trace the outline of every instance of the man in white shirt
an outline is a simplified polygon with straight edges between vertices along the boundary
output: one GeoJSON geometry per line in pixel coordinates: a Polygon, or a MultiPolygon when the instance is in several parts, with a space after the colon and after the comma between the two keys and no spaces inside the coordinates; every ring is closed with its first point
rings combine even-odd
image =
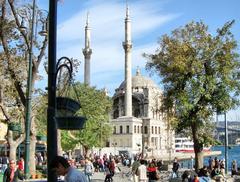
{"type": "Polygon", "coordinates": [[[87,182],[87,180],[84,174],[85,173],[83,173],[75,168],[71,167],[67,160],[64,157],[60,156],[56,156],[52,161],[50,165],[50,167],[57,175],[61,176],[65,176],[64,179],[65,182],[87,182]]]}
{"type": "Polygon", "coordinates": [[[137,171],[138,179],[139,177],[139,182],[147,182],[148,181],[147,174],[147,168],[145,164],[145,161],[144,160],[140,160],[140,164],[142,164],[138,167],[137,171]]]}

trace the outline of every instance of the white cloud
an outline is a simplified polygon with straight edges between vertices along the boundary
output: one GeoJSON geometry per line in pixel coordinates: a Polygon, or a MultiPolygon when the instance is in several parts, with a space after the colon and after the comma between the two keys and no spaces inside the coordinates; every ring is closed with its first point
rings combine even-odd
{"type": "MultiPolygon", "coordinates": [[[[116,1],[107,2],[105,1],[89,1],[86,5],[85,10],[76,14],[69,19],[58,25],[58,40],[60,45],[74,41],[69,47],[60,46],[59,51],[62,55],[78,58],[83,61],[82,49],[84,45],[84,30],[86,19],[87,9],[90,13],[91,39],[91,45],[93,52],[91,59],[91,70],[92,74],[105,71],[119,71],[124,69],[124,51],[122,47],[122,42],[124,39],[124,29],[125,7],[125,3],[116,1]]],[[[145,1],[136,1],[130,5],[130,14],[132,22],[132,34],[133,40],[141,39],[151,31],[157,28],[163,24],[177,17],[177,15],[172,14],[160,15],[161,6],[145,1]]],[[[156,43],[145,45],[139,45],[134,42],[133,49],[133,67],[139,66],[142,67],[145,63],[141,55],[146,50],[155,50],[154,46],[156,43]]]]}

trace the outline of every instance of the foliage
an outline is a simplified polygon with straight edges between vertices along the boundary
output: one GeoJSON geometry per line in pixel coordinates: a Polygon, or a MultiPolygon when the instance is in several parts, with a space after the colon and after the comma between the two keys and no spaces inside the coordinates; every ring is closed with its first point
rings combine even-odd
{"type": "MultiPolygon", "coordinates": [[[[67,86],[65,92],[62,93],[62,96],[66,96],[80,102],[82,108],[75,114],[77,115],[86,117],[87,119],[85,126],[85,128],[79,131],[67,131],[61,130],[61,146],[64,151],[68,151],[74,149],[78,144],[82,144],[86,148],[88,149],[94,146],[97,147],[102,147],[109,137],[112,132],[112,128],[109,124],[109,113],[111,109],[111,102],[110,98],[106,96],[105,92],[101,90],[97,90],[96,88],[85,85],[78,82],[71,85],[67,86]]],[[[38,114],[36,115],[38,134],[46,134],[47,113],[46,109],[47,99],[46,94],[43,93],[40,97],[36,98],[36,111],[38,114]]]]}
{"type": "Polygon", "coordinates": [[[34,104],[33,104],[35,108],[36,113],[37,113],[35,117],[37,122],[36,121],[37,134],[40,135],[46,136],[47,134],[47,95],[46,93],[42,93],[42,94],[35,98],[34,100],[34,104]]]}
{"type": "MultiPolygon", "coordinates": [[[[0,2],[1,7],[0,12],[0,59],[1,57],[0,66],[0,77],[2,81],[0,91],[1,89],[1,102],[0,108],[3,113],[5,120],[4,122],[9,123],[13,121],[21,121],[21,126],[25,127],[25,109],[28,98],[26,98],[27,77],[28,73],[28,67],[31,43],[32,8],[32,5],[25,2],[6,0],[0,2]],[[25,22],[25,30],[21,29],[21,22],[24,18],[25,22]]],[[[33,37],[32,68],[32,80],[31,84],[34,93],[39,90],[34,90],[34,84],[40,77],[38,70],[41,63],[45,57],[45,52],[47,45],[47,37],[40,37],[36,35],[33,37]]],[[[24,134],[19,135],[17,139],[9,131],[7,139],[10,146],[10,158],[14,159],[16,155],[15,147],[19,145],[24,139],[24,134]]],[[[34,32],[38,32],[43,23],[45,24],[48,16],[46,12],[44,15],[36,6],[36,11],[38,15],[36,22],[38,25],[34,32]]],[[[35,163],[31,162],[34,157],[35,146],[30,152],[30,171],[35,171],[35,163]]],[[[35,136],[35,121],[33,117],[31,126],[31,135],[35,136]]],[[[33,146],[35,142],[33,137],[31,137],[30,146],[33,146]]],[[[32,108],[32,117],[34,114],[34,108],[32,108]]]]}
{"type": "Polygon", "coordinates": [[[159,47],[154,54],[144,55],[148,60],[146,67],[149,70],[155,71],[162,79],[164,86],[163,110],[167,111],[171,110],[171,117],[178,122],[177,127],[178,132],[184,129],[191,131],[194,142],[195,153],[201,152],[204,144],[208,144],[213,142],[211,135],[210,125],[211,117],[216,111],[226,111],[233,108],[240,103],[237,96],[239,95],[240,82],[239,78],[240,74],[239,54],[237,52],[237,43],[230,29],[235,21],[231,21],[226,23],[222,28],[218,29],[215,37],[208,32],[208,27],[202,22],[191,22],[183,27],[173,30],[171,36],[163,35],[159,42],[159,47]]]}
{"type": "Polygon", "coordinates": [[[109,114],[111,107],[111,101],[109,97],[107,97],[105,92],[101,90],[97,90],[96,88],[87,86],[78,82],[71,87],[70,95],[76,100],[80,101],[81,108],[77,114],[86,117],[87,119],[85,126],[85,128],[79,131],[71,132],[74,137],[74,139],[69,140],[69,137],[66,132],[63,132],[62,137],[62,145],[63,149],[71,148],[75,145],[79,143],[83,145],[86,150],[94,146],[97,147],[101,147],[103,143],[109,137],[112,130],[109,124],[108,125],[109,119],[109,114]],[[71,147],[67,147],[68,144],[71,147]]]}

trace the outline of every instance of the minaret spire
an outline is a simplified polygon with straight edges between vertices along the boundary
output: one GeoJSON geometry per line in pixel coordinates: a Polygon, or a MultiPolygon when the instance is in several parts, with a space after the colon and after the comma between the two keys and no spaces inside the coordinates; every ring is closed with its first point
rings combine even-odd
{"type": "Polygon", "coordinates": [[[89,24],[89,12],[87,12],[87,13],[86,26],[90,25],[89,24]]]}
{"type": "Polygon", "coordinates": [[[126,18],[129,18],[129,10],[128,1],[126,0],[126,18]]]}
{"type": "Polygon", "coordinates": [[[92,52],[92,49],[90,47],[90,40],[91,36],[90,38],[91,33],[90,30],[91,30],[89,26],[89,12],[87,12],[87,16],[85,30],[85,48],[83,49],[84,61],[84,83],[88,85],[90,85],[90,60],[92,52]]]}
{"type": "Polygon", "coordinates": [[[127,116],[131,117],[132,115],[132,82],[131,63],[131,51],[132,47],[131,36],[131,23],[129,9],[127,2],[126,0],[126,9],[125,28],[125,40],[123,43],[123,47],[125,51],[125,90],[125,102],[124,100],[125,106],[125,116],[127,116]]]}

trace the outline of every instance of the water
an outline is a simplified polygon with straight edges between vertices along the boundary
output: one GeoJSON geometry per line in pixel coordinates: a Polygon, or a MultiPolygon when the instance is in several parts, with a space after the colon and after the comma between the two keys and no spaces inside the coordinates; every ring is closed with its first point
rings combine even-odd
{"type": "MultiPolygon", "coordinates": [[[[238,167],[240,167],[240,146],[232,146],[228,148],[228,169],[230,172],[231,168],[231,162],[234,160],[236,160],[238,164],[238,167]]],[[[223,146],[215,146],[210,149],[213,151],[221,151],[221,155],[216,156],[212,156],[212,158],[217,157],[219,159],[225,159],[225,147],[223,146]]],[[[181,166],[185,168],[190,168],[191,164],[191,160],[187,160],[183,162],[181,162],[181,166]]],[[[208,167],[208,161],[209,157],[205,157],[204,160],[204,165],[207,165],[208,167]]],[[[193,162],[194,164],[194,161],[193,162]]]]}

